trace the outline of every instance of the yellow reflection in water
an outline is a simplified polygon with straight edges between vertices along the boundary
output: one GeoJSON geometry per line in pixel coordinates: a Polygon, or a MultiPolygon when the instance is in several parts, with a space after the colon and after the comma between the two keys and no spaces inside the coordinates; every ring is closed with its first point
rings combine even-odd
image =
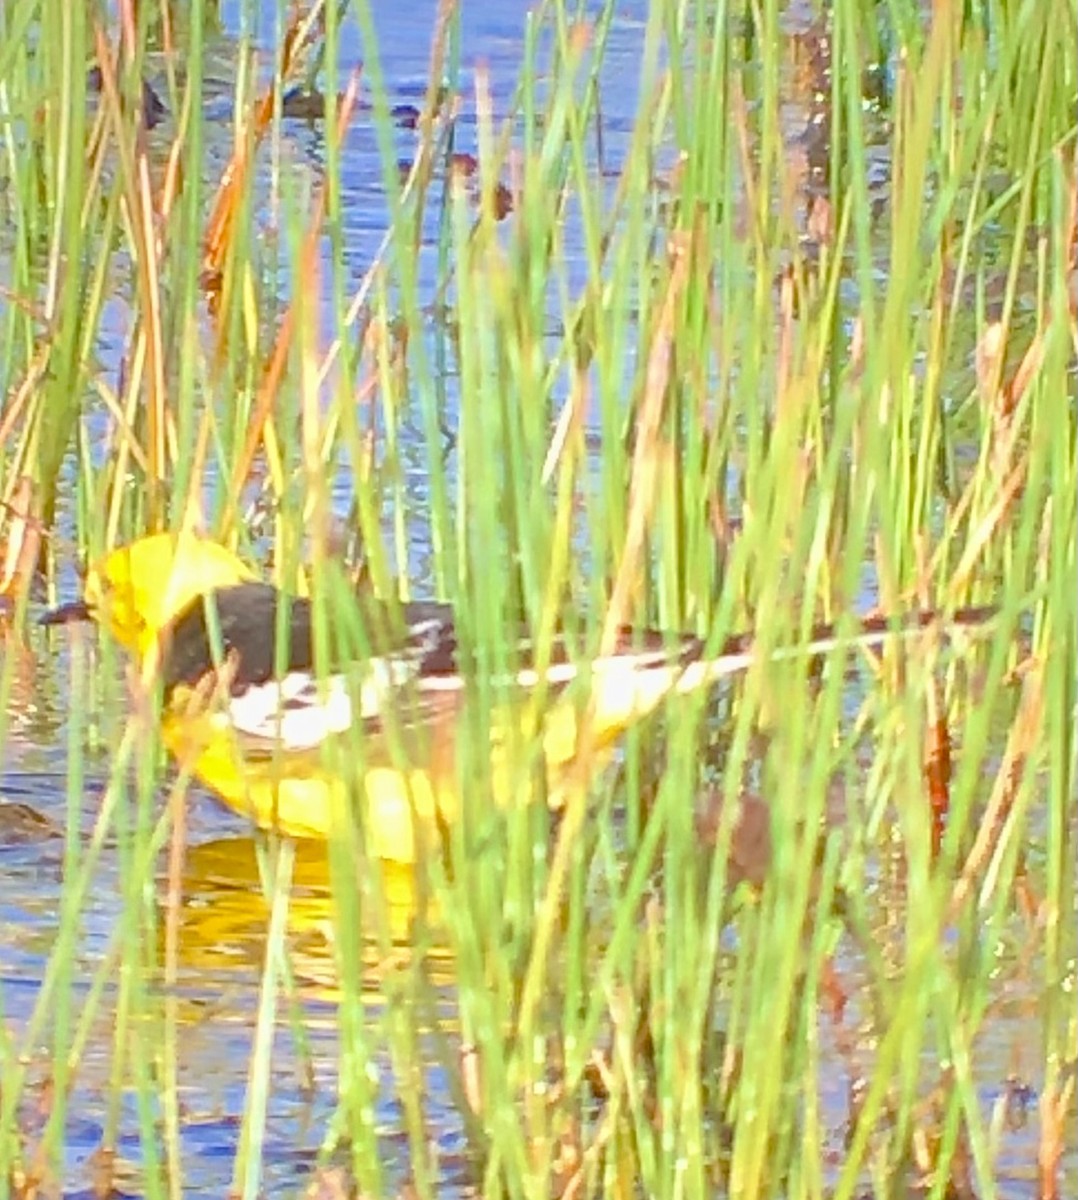
{"type": "MultiPolygon", "coordinates": [[[[264,890],[258,863],[257,845],[253,838],[225,838],[187,848],[178,931],[177,967],[190,983],[208,974],[241,973],[251,978],[252,969],[262,970],[271,905],[264,890]]],[[[439,926],[435,903],[420,884],[413,866],[387,862],[364,865],[365,877],[356,881],[361,925],[355,936],[362,940],[363,988],[366,994],[380,994],[390,978],[415,965],[420,954],[430,982],[438,986],[452,980],[452,961],[444,931],[439,926]]],[[[329,1001],[339,997],[337,952],[340,947],[341,927],[325,842],[297,841],[288,911],[287,936],[291,968],[303,992],[329,1001]]]]}

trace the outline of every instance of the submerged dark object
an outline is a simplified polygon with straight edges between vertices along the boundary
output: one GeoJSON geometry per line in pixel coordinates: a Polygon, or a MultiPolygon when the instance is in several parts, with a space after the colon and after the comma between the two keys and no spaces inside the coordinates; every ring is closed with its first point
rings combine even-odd
{"type": "Polygon", "coordinates": [[[285,118],[311,121],[324,119],[326,105],[325,98],[322,93],[297,87],[289,90],[281,97],[281,115],[285,118]]]}
{"type": "MultiPolygon", "coordinates": [[[[731,830],[727,858],[726,879],[728,888],[732,889],[744,881],[756,889],[762,888],[770,871],[772,860],[772,833],[770,808],[764,799],[752,793],[744,793],[737,799],[738,811],[731,830]]],[[[700,844],[705,851],[713,851],[717,842],[726,800],[720,791],[707,794],[703,805],[695,814],[695,830],[700,844]]]]}
{"type": "Polygon", "coordinates": [[[56,822],[32,806],[21,802],[4,800],[0,802],[0,847],[7,847],[25,845],[62,837],[64,831],[56,822]]]}
{"type": "MultiPolygon", "coordinates": [[[[165,119],[169,112],[168,108],[148,82],[144,78],[141,82],[141,115],[144,126],[149,130],[153,129],[165,119]]],[[[102,70],[98,65],[89,70],[87,77],[87,88],[96,94],[100,94],[103,84],[102,70]]]]}
{"type": "MultiPolygon", "coordinates": [[[[326,98],[322,92],[302,87],[295,87],[284,93],[281,99],[281,114],[283,118],[311,121],[319,121],[324,119],[326,114],[326,98]]],[[[394,105],[390,110],[390,117],[399,128],[414,129],[419,119],[419,111],[415,106],[408,104],[394,105]]],[[[359,106],[361,111],[371,111],[371,105],[362,101],[359,106]]]]}

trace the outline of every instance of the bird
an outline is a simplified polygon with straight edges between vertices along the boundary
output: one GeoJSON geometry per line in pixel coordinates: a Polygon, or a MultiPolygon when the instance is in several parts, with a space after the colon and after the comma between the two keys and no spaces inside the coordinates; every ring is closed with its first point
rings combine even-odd
{"type": "MultiPolygon", "coordinates": [[[[328,839],[363,806],[363,838],[368,855],[386,861],[413,864],[435,847],[462,810],[458,735],[477,665],[460,642],[451,604],[435,601],[392,603],[350,587],[345,605],[327,605],[319,659],[319,623],[313,598],[266,583],[231,550],[208,536],[188,532],[148,534],[106,554],[87,571],[82,598],[44,613],[42,625],[93,619],[162,687],[161,737],[170,755],[230,808],[263,829],[298,839],[328,839]]],[[[761,654],[752,633],[734,634],[714,652],[699,635],[621,628],[610,652],[589,661],[576,656],[564,632],[542,649],[522,635],[510,643],[512,667],[490,682],[517,702],[493,706],[490,719],[490,790],[500,806],[535,793],[533,769],[520,770],[521,751],[542,754],[551,804],[586,752],[588,769],[606,762],[621,734],[654,711],[668,695],[691,693],[749,668],[761,654]]],[[[770,659],[804,658],[840,647],[871,647],[938,623],[944,628],[984,625],[993,610],[969,607],[942,619],[932,611],[860,619],[847,634],[834,625],[818,625],[802,644],[769,648],[770,659]]]]}

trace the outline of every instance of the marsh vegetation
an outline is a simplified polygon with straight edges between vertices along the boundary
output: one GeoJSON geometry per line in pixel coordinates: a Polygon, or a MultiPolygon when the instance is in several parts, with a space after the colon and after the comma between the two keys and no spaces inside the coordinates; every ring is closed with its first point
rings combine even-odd
{"type": "Polygon", "coordinates": [[[0,7],[0,535],[4,549],[3,770],[0,776],[0,1193],[16,1195],[679,1197],[1061,1197],[1075,1194],[1075,748],[1078,491],[1075,401],[1078,35],[1073,4],[654,1],[474,5],[78,3],[12,0],[0,7]],[[508,629],[523,625],[541,646],[576,622],[586,655],[623,623],[796,645],[819,620],[991,604],[990,636],[948,640],[945,625],[880,652],[757,665],[727,687],[667,702],[600,771],[587,758],[565,806],[490,806],[489,723],[497,692],[477,670],[459,740],[465,814],[415,872],[370,860],[360,832],[325,847],[255,835],[161,755],[154,688],[128,670],[108,636],[35,628],[42,603],[78,594],[80,569],[108,547],[187,523],[228,544],[267,579],[311,578],[331,558],[380,595],[450,600],[471,662],[505,664],[508,629]]]}

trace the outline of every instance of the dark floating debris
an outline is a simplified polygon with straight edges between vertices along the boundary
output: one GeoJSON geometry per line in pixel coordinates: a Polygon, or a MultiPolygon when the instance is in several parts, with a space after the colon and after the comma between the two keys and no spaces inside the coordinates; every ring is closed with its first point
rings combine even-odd
{"type": "MultiPolygon", "coordinates": [[[[458,152],[450,155],[448,161],[448,172],[451,177],[467,188],[468,196],[471,202],[478,205],[480,198],[480,188],[478,178],[478,160],[470,153],[458,152]]],[[[492,200],[495,219],[501,221],[514,210],[513,194],[507,186],[500,181],[494,184],[492,200]]],[[[414,160],[400,159],[397,163],[398,176],[401,186],[405,186],[414,168],[414,160]]]]}
{"type": "MultiPolygon", "coordinates": [[[[286,119],[302,120],[311,122],[324,120],[326,113],[326,98],[322,92],[301,87],[288,90],[282,97],[281,106],[282,117],[286,119]]],[[[420,115],[419,110],[412,104],[394,105],[390,110],[390,115],[394,123],[400,128],[415,129],[420,115]]],[[[359,106],[360,111],[371,112],[373,107],[368,103],[361,102],[359,106]]]]}
{"type": "MultiPolygon", "coordinates": [[[[149,83],[143,78],[142,83],[141,112],[143,124],[147,130],[152,130],[168,116],[169,109],[149,83]]],[[[89,70],[87,77],[87,87],[96,94],[100,94],[103,86],[102,70],[98,65],[89,70]]]]}
{"type": "Polygon", "coordinates": [[[294,88],[284,94],[281,103],[281,112],[283,118],[312,121],[325,119],[325,96],[320,92],[294,88]]]}
{"type": "Polygon", "coordinates": [[[464,152],[452,153],[450,160],[450,165],[453,171],[465,179],[473,179],[478,172],[478,161],[474,155],[464,152]]]}
{"type": "Polygon", "coordinates": [[[19,802],[0,801],[0,847],[6,847],[36,843],[41,841],[63,837],[63,831],[53,820],[29,805],[19,802]]]}
{"type": "Polygon", "coordinates": [[[390,109],[390,114],[399,128],[413,130],[417,127],[420,116],[420,111],[416,106],[409,104],[399,104],[390,109]]]}
{"type": "MultiPolygon", "coordinates": [[[[469,186],[476,190],[475,200],[478,200],[478,183],[479,163],[475,156],[469,153],[459,152],[450,156],[449,165],[451,173],[461,180],[468,182],[469,186]]],[[[495,219],[501,221],[513,211],[514,204],[511,190],[499,180],[494,186],[492,198],[495,219]]]]}

